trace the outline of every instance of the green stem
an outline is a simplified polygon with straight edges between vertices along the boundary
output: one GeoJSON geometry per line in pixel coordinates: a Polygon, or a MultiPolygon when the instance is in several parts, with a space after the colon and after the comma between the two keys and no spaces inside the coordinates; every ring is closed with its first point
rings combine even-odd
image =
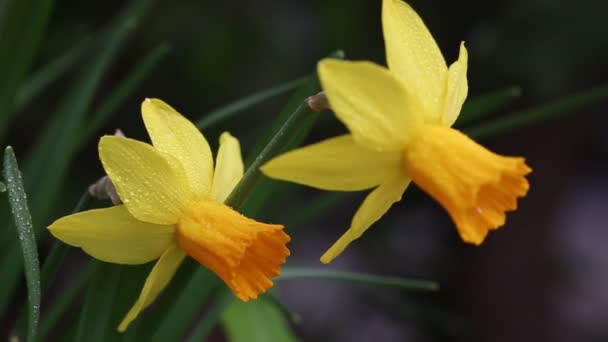
{"type": "Polygon", "coordinates": [[[287,120],[276,134],[272,138],[262,151],[253,161],[240,181],[226,200],[226,204],[238,210],[246,201],[250,194],[262,177],[259,167],[271,158],[287,144],[293,137],[301,121],[310,115],[316,113],[304,101],[297,109],[287,120]]]}
{"type": "Polygon", "coordinates": [[[412,291],[436,291],[440,288],[436,282],[424,280],[419,280],[391,277],[377,276],[359,273],[320,269],[308,268],[291,267],[284,269],[282,274],[274,280],[285,280],[301,278],[312,278],[354,282],[363,283],[377,286],[392,287],[412,291]]]}
{"type": "Polygon", "coordinates": [[[256,93],[212,111],[199,120],[195,125],[201,130],[209,127],[221,121],[231,117],[237,114],[241,111],[252,106],[296,88],[308,79],[306,78],[299,78],[266,90],[256,93]]]}

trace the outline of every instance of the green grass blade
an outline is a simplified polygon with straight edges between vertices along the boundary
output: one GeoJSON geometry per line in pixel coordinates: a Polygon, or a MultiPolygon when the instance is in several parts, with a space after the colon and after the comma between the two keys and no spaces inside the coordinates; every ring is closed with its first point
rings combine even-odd
{"type": "MultiPolygon", "coordinates": [[[[104,42],[100,45],[94,60],[83,67],[72,87],[65,95],[56,112],[47,131],[42,134],[36,143],[34,149],[24,166],[24,177],[27,191],[32,192],[31,203],[31,212],[34,224],[34,231],[37,235],[41,234],[57,201],[70,164],[79,148],[78,144],[81,132],[85,122],[85,115],[90,105],[103,77],[128,36],[132,33],[141,17],[153,0],[138,0],[130,3],[124,11],[111,25],[112,29],[104,37],[104,42]]],[[[18,254],[18,249],[10,244],[0,261],[3,272],[3,280],[0,284],[0,308],[4,308],[10,298],[18,280],[20,272],[19,266],[10,260],[18,254]]]]}
{"type": "Polygon", "coordinates": [[[288,328],[289,324],[281,311],[274,304],[263,297],[255,301],[245,302],[237,300],[233,300],[231,305],[227,309],[222,317],[222,322],[229,341],[234,342],[256,342],[277,341],[288,342],[297,340],[288,328]]]}
{"type": "Polygon", "coordinates": [[[23,264],[27,285],[29,310],[28,321],[28,341],[32,341],[35,337],[39,321],[41,296],[40,283],[40,275],[38,254],[31,216],[28,208],[27,197],[25,192],[21,175],[13,150],[10,146],[5,149],[3,168],[3,174],[8,186],[8,197],[15,224],[17,229],[23,257],[23,264]]]}
{"type": "Polygon", "coordinates": [[[49,311],[46,313],[41,322],[38,337],[38,341],[48,341],[52,340],[50,336],[55,328],[69,308],[77,304],[76,298],[84,289],[89,282],[95,268],[88,264],[83,270],[76,275],[76,279],[63,291],[60,294],[50,306],[49,304],[49,311]]]}
{"type": "Polygon", "coordinates": [[[18,88],[31,66],[41,40],[46,30],[47,23],[54,4],[54,0],[5,0],[0,5],[3,9],[0,13],[0,58],[0,102],[0,141],[4,140],[4,136],[15,104],[15,98],[18,88]]]}
{"type": "Polygon", "coordinates": [[[202,130],[214,125],[235,115],[244,110],[270,99],[295,89],[308,79],[306,78],[300,78],[279,85],[263,91],[261,91],[231,103],[212,111],[197,121],[196,126],[202,130]]]}
{"type": "MultiPolygon", "coordinates": [[[[54,242],[50,252],[44,261],[41,273],[41,279],[42,289],[48,289],[56,275],[70,247],[70,246],[57,239],[54,242]]],[[[85,191],[79,200],[72,213],[81,212],[91,198],[87,190],[85,191]]]]}
{"type": "Polygon", "coordinates": [[[379,276],[350,272],[346,272],[334,270],[310,268],[290,267],[286,267],[280,276],[274,279],[280,281],[301,278],[312,278],[332,280],[361,283],[384,287],[391,287],[409,291],[425,292],[432,291],[437,291],[439,287],[438,283],[431,281],[379,276]]]}
{"type": "MultiPolygon", "coordinates": [[[[79,78],[74,82],[72,87],[65,95],[57,110],[47,131],[38,140],[25,168],[24,174],[29,187],[36,190],[36,196],[32,196],[32,214],[35,222],[46,222],[52,209],[67,173],[68,168],[78,150],[82,141],[81,133],[86,124],[86,114],[93,100],[101,81],[126,40],[135,29],[137,23],[152,0],[141,0],[131,3],[115,21],[113,28],[104,38],[104,43],[100,45],[94,61],[86,64],[79,74],[79,78]]],[[[43,225],[36,225],[37,231],[42,229],[43,225]]]]}
{"type": "Polygon", "coordinates": [[[87,37],[69,50],[37,71],[22,84],[19,88],[16,95],[14,112],[16,112],[21,109],[34,98],[39,95],[55,81],[75,66],[78,62],[82,60],[91,47],[93,41],[93,37],[87,37]]]}
{"type": "Polygon", "coordinates": [[[296,134],[305,119],[309,116],[317,115],[306,103],[302,103],[296,110],[285,122],[282,127],[267,144],[265,148],[261,151],[250,165],[244,175],[242,179],[237,185],[226,201],[227,204],[234,208],[240,208],[247,199],[256,185],[261,180],[262,175],[258,168],[264,163],[284,149],[285,145],[289,144],[296,134]]]}
{"type": "Polygon", "coordinates": [[[91,137],[105,124],[112,114],[116,112],[121,104],[134,92],[151,72],[162,60],[170,51],[170,46],[167,44],[160,44],[144,57],[144,58],[134,69],[129,72],[128,76],[116,86],[106,99],[92,115],[81,138],[81,143],[83,143],[91,137]]]}
{"type": "Polygon", "coordinates": [[[190,258],[182,268],[188,273],[194,273],[192,277],[186,280],[183,285],[177,285],[179,282],[176,278],[172,287],[166,290],[172,291],[164,297],[165,303],[160,303],[162,308],[157,308],[158,313],[152,326],[148,325],[145,326],[155,327],[152,337],[146,340],[153,342],[158,342],[182,340],[184,338],[194,319],[200,312],[205,303],[210,301],[219,288],[223,285],[219,279],[210,271],[204,268],[190,258]]]}
{"type": "Polygon", "coordinates": [[[513,86],[504,88],[475,97],[465,102],[455,125],[461,126],[480,120],[488,116],[505,107],[521,96],[521,88],[518,86],[513,86]]]}
{"type": "Polygon", "coordinates": [[[559,117],[585,107],[600,103],[608,100],[608,84],[590,89],[557,101],[530,109],[514,113],[504,117],[476,127],[470,128],[463,130],[470,136],[476,138],[483,138],[507,132],[512,130],[559,117]]]}
{"type": "Polygon", "coordinates": [[[86,296],[77,330],[76,341],[102,342],[109,340],[105,337],[112,333],[108,329],[110,325],[110,320],[114,303],[118,292],[118,287],[122,272],[122,268],[106,263],[95,261],[93,274],[89,282],[86,296]]]}
{"type": "Polygon", "coordinates": [[[202,321],[198,323],[194,330],[190,335],[187,341],[190,342],[205,341],[212,330],[217,323],[228,306],[235,300],[234,297],[230,291],[224,287],[220,287],[213,296],[215,299],[211,305],[211,309],[207,310],[202,321]]]}

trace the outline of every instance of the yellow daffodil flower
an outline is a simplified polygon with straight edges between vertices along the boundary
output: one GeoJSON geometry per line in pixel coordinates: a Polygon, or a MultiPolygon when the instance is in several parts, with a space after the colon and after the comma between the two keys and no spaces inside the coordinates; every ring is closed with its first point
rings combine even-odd
{"type": "Polygon", "coordinates": [[[323,89],[335,114],[349,129],[350,133],[284,154],[264,165],[261,170],[270,177],[334,191],[356,191],[375,188],[366,198],[356,213],[348,230],[321,258],[322,262],[329,263],[382,216],[386,213],[392,204],[400,200],[411,179],[445,208],[453,220],[462,239],[467,243],[481,244],[489,231],[505,224],[505,211],[516,210],[516,200],[527,193],[529,185],[525,177],[531,170],[522,158],[497,155],[479,145],[462,133],[450,127],[456,120],[467,95],[467,50],[461,42],[459,59],[448,68],[435,41],[419,16],[409,5],[399,0],[383,0],[382,16],[388,68],[368,62],[352,62],[327,59],[320,62],[318,72],[323,89]]]}
{"type": "Polygon", "coordinates": [[[142,264],[158,259],[144,285],[140,296],[117,328],[122,332],[147,307],[152,303],[167,285],[187,254],[217,274],[240,300],[254,299],[274,284],[269,278],[280,275],[280,266],[289,254],[286,244],[290,239],[281,225],[264,224],[245,217],[223,203],[243,175],[243,164],[238,140],[228,133],[222,133],[215,168],[209,145],[204,137],[193,124],[164,102],[156,99],[146,99],[142,105],[143,119],[154,146],[124,137],[104,136],[99,143],[99,154],[104,168],[124,205],[87,211],[64,217],[54,222],[48,229],[54,236],[68,244],[82,248],[85,252],[102,261],[121,264],[142,264]]]}

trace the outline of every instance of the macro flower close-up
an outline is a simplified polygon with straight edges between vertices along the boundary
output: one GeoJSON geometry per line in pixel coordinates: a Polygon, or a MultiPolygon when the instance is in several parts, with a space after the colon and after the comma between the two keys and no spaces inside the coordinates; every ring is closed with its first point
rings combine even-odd
{"type": "Polygon", "coordinates": [[[505,157],[489,151],[458,130],[450,128],[457,119],[468,92],[467,70],[469,57],[463,41],[460,46],[459,59],[448,67],[434,39],[417,13],[407,4],[399,0],[383,0],[382,19],[388,68],[366,61],[356,62],[325,59],[319,63],[318,72],[322,87],[337,118],[344,123],[350,133],[286,153],[265,164],[261,169],[269,177],[335,191],[358,191],[373,188],[354,216],[350,227],[322,257],[321,262],[329,263],[387,212],[393,203],[398,202],[411,181],[441,204],[451,217],[463,241],[478,245],[482,243],[490,231],[505,225],[505,212],[517,209],[517,198],[525,196],[529,187],[526,175],[531,171],[522,157],[505,157]]]}
{"type": "Polygon", "coordinates": [[[0,341],[100,342],[104,341],[317,342],[418,341],[422,342],[605,341],[608,330],[603,320],[608,314],[607,242],[608,158],[608,35],[604,34],[607,1],[498,1],[491,4],[432,0],[324,1],[187,1],[143,0],[68,2],[45,0],[1,0],[0,9],[0,143],[4,146],[0,170],[0,265],[0,341]]]}
{"type": "Polygon", "coordinates": [[[119,326],[119,331],[125,331],[130,323],[153,302],[167,285],[187,255],[194,259],[217,274],[241,301],[253,300],[273,285],[271,278],[281,273],[280,267],[289,255],[286,245],[290,238],[283,230],[283,226],[257,222],[242,215],[223,203],[242,177],[243,169],[239,141],[226,132],[221,135],[219,148],[214,166],[210,148],[205,138],[193,124],[167,104],[157,99],[146,99],[142,104],[142,116],[153,145],[122,137],[104,136],[99,143],[99,155],[106,172],[124,205],[86,211],[60,218],[49,226],[50,232],[57,238],[73,246],[79,247],[92,256],[106,262],[124,264],[142,264],[158,259],[147,279],[139,297],[119,326]]]}

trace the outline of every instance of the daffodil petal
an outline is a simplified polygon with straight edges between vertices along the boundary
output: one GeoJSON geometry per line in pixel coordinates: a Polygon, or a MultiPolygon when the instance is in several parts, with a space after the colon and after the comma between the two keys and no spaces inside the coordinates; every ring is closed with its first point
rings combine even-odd
{"type": "Polygon", "coordinates": [[[146,143],[126,138],[111,136],[103,136],[99,143],[99,155],[105,170],[115,187],[120,198],[130,213],[136,218],[142,221],[159,224],[176,224],[184,205],[190,200],[191,194],[184,171],[180,163],[168,155],[162,154],[146,143]]]}
{"type": "Polygon", "coordinates": [[[404,174],[400,173],[394,175],[371,192],[366,198],[356,213],[352,221],[351,226],[334,244],[329,250],[328,249],[320,259],[325,264],[329,263],[336,257],[353,241],[357,239],[374,223],[382,217],[394,203],[400,200],[405,190],[412,180],[404,174]]]}
{"type": "Polygon", "coordinates": [[[409,95],[401,82],[396,78],[385,68],[370,62],[354,62],[325,59],[319,63],[318,71],[322,86],[336,115],[348,128],[357,142],[376,150],[393,151],[402,149],[418,126],[423,122],[422,114],[415,98],[409,95]]]}
{"type": "Polygon", "coordinates": [[[175,227],[168,225],[159,225],[140,221],[136,219],[122,205],[103,209],[96,209],[78,213],[63,217],[52,223],[48,228],[52,235],[64,242],[75,247],[80,247],[88,254],[102,261],[121,264],[141,264],[157,259],[173,240],[175,227]]]}
{"type": "Polygon", "coordinates": [[[460,46],[460,51],[458,60],[449,67],[447,83],[446,95],[443,114],[443,124],[448,127],[452,126],[459,116],[462,106],[468,94],[467,68],[468,62],[468,54],[463,41],[460,46]]]}
{"type": "Polygon", "coordinates": [[[343,191],[357,191],[371,188],[380,184],[388,177],[401,169],[401,154],[397,152],[379,152],[366,148],[355,142],[352,135],[343,135],[338,137],[329,139],[309,146],[293,150],[270,161],[261,167],[261,171],[266,175],[273,178],[298,183],[326,190],[343,191]]]}
{"type": "Polygon", "coordinates": [[[220,144],[216,160],[216,166],[213,180],[212,191],[212,197],[218,202],[223,203],[243,176],[244,168],[239,141],[228,132],[224,132],[220,137],[220,144]]]}
{"type": "Polygon", "coordinates": [[[155,148],[176,158],[182,164],[192,190],[196,194],[201,197],[205,197],[209,193],[213,175],[213,163],[212,154],[208,142],[195,125],[166,103],[158,99],[146,99],[141,105],[143,120],[155,148]]]}
{"type": "Polygon", "coordinates": [[[140,295],[130,310],[123,319],[118,328],[118,332],[124,332],[132,321],[157,298],[160,293],[168,284],[175,274],[184,259],[186,255],[176,244],[172,244],[165,250],[147,278],[140,295]]]}
{"type": "Polygon", "coordinates": [[[417,96],[422,104],[427,123],[439,123],[441,118],[441,111],[443,104],[447,67],[444,59],[434,39],[422,20],[414,10],[406,3],[400,0],[383,0],[382,18],[387,61],[390,70],[400,79],[409,91],[417,96]]]}

